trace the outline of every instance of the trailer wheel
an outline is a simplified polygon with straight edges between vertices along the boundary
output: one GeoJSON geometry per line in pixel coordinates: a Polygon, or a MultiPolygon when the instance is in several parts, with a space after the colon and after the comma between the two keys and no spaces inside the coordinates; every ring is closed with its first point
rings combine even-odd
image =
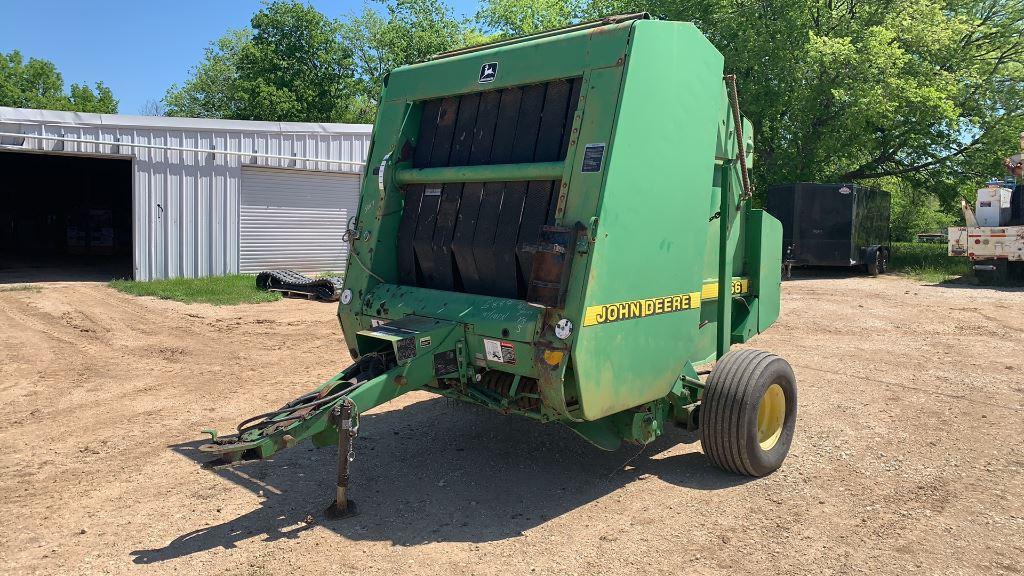
{"type": "Polygon", "coordinates": [[[869,274],[874,277],[884,272],[885,265],[883,252],[879,247],[868,247],[866,254],[866,269],[869,274]]]}
{"type": "Polygon", "coordinates": [[[730,351],[716,364],[707,381],[700,409],[700,440],[704,452],[718,467],[734,473],[757,477],[767,475],[780,467],[788,453],[794,432],[797,407],[797,391],[794,374],[788,362],[777,355],[753,349],[730,351]]]}

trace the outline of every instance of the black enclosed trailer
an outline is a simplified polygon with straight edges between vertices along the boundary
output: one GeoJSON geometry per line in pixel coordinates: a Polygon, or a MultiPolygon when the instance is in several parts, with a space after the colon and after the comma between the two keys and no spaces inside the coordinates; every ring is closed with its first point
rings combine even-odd
{"type": "Polygon", "coordinates": [[[874,275],[885,272],[890,251],[890,196],[888,192],[855,184],[835,183],[794,183],[774,186],[768,189],[765,209],[781,222],[783,227],[783,252],[787,270],[792,266],[835,266],[848,267],[861,266],[874,275]]]}

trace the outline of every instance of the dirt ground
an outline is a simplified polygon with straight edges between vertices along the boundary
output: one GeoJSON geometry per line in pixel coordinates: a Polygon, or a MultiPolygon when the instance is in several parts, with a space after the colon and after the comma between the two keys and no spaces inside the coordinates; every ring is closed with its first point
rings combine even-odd
{"type": "Polygon", "coordinates": [[[41,291],[0,291],[0,468],[0,574],[578,574],[1021,574],[1024,555],[1024,291],[928,286],[897,277],[808,278],[785,283],[781,321],[750,344],[780,354],[793,363],[801,393],[796,437],[785,467],[767,478],[752,480],[721,473],[706,462],[694,435],[674,429],[640,453],[632,447],[604,454],[562,428],[494,414],[419,393],[398,399],[363,418],[351,488],[361,515],[330,522],[321,513],[332,496],[335,450],[299,446],[269,461],[220,470],[203,469],[195,452],[200,429],[211,426],[227,432],[241,418],[275,407],[333,375],[349,361],[331,305],[296,300],[218,308],[126,296],[97,283],[51,283],[41,291]]]}

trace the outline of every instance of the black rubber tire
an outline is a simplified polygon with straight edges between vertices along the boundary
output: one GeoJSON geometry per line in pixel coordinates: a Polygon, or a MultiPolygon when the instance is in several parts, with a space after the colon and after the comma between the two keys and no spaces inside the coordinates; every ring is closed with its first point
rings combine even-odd
{"type": "Polygon", "coordinates": [[[712,462],[726,471],[756,477],[764,476],[778,469],[788,454],[794,433],[797,411],[797,392],[795,376],[789,363],[777,355],[754,349],[730,351],[716,364],[707,381],[700,407],[699,434],[703,451],[712,462]],[[781,434],[773,447],[768,450],[762,448],[757,439],[757,422],[759,403],[771,384],[780,384],[786,403],[781,434]]]}
{"type": "Polygon", "coordinates": [[[889,251],[884,248],[879,248],[877,255],[877,267],[879,274],[886,274],[888,269],[889,255],[889,251]]]}
{"type": "Polygon", "coordinates": [[[874,277],[878,276],[880,272],[880,250],[874,247],[869,247],[866,254],[866,262],[865,264],[867,273],[874,277]]]}

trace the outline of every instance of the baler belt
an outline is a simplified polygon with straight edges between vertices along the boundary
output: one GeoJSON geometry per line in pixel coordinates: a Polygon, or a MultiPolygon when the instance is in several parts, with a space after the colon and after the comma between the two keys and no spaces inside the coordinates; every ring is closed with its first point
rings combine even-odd
{"type": "MultiPolygon", "coordinates": [[[[483,293],[484,289],[474,255],[474,242],[481,206],[484,184],[479,182],[471,182],[464,185],[457,213],[455,229],[451,245],[457,273],[461,279],[464,291],[472,293],[483,293]]],[[[469,160],[469,165],[482,165],[490,162],[494,131],[497,120],[501,94],[498,90],[480,94],[469,160]]]]}
{"type": "Polygon", "coordinates": [[[256,286],[263,290],[270,290],[291,293],[304,294],[325,302],[338,301],[344,280],[339,277],[313,279],[292,270],[273,270],[260,272],[256,278],[256,286]]]}
{"type": "MultiPolygon", "coordinates": [[[[403,284],[444,290],[525,299],[533,255],[522,248],[537,241],[541,226],[553,223],[557,199],[558,181],[454,183],[405,186],[405,201],[398,239],[399,278],[403,284]]],[[[432,100],[423,103],[419,134],[412,165],[417,168],[559,161],[565,158],[582,80],[578,78],[432,100]]]]}

